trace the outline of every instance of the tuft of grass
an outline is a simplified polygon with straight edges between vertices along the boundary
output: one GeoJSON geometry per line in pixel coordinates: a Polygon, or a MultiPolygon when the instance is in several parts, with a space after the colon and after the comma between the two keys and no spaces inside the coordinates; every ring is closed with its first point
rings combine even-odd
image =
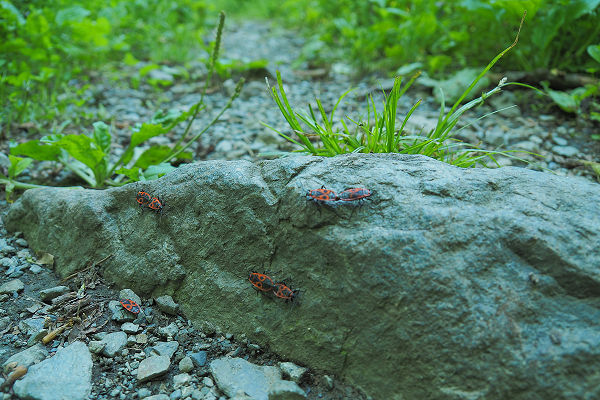
{"type": "Polygon", "coordinates": [[[494,58],[479,74],[453,105],[448,113],[444,113],[445,107],[443,96],[436,128],[424,135],[410,135],[404,129],[411,116],[420,104],[421,99],[413,105],[402,120],[401,125],[397,128],[397,116],[398,102],[419,75],[414,74],[406,84],[402,86],[402,77],[397,77],[389,94],[384,93],[383,109],[379,111],[371,95],[367,100],[367,121],[357,121],[347,118],[351,125],[340,119],[341,129],[334,129],[334,114],[341,101],[350,93],[351,88],[342,94],[328,116],[319,99],[316,99],[318,115],[309,103],[309,113],[305,114],[295,111],[290,104],[285,92],[280,73],[277,71],[277,87],[271,87],[267,83],[273,99],[292,130],[297,135],[296,139],[268,125],[263,124],[300,148],[294,151],[320,156],[332,156],[349,153],[389,153],[422,154],[459,167],[471,167],[477,164],[487,166],[487,160],[498,165],[494,157],[499,154],[518,159],[507,151],[496,151],[484,150],[456,139],[453,131],[461,116],[468,110],[482,103],[489,97],[499,92],[507,85],[520,85],[535,89],[530,86],[514,82],[507,82],[504,77],[496,87],[477,98],[461,106],[460,104],[476,85],[501,57],[517,44],[520,30],[525,16],[523,16],[519,30],[513,43],[494,58]],[[311,138],[318,138],[318,144],[313,143],[311,138]],[[304,129],[302,123],[309,129],[304,129]],[[348,128],[353,125],[353,129],[348,128]]]}

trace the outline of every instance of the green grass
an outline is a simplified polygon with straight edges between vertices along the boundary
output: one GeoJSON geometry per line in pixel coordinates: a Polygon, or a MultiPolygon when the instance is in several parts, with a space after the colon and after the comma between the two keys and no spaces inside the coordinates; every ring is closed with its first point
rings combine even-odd
{"type": "Polygon", "coordinates": [[[448,113],[444,113],[445,105],[443,99],[436,128],[424,135],[412,135],[405,131],[405,127],[412,114],[420,104],[420,100],[415,103],[401,120],[400,128],[397,127],[397,113],[399,100],[419,75],[415,75],[403,86],[401,78],[396,78],[389,94],[383,93],[383,108],[379,111],[371,95],[368,100],[366,120],[356,121],[348,118],[349,123],[343,120],[338,121],[343,129],[335,129],[334,114],[339,105],[350,90],[342,94],[328,116],[320,101],[316,98],[317,114],[310,104],[308,113],[301,113],[294,110],[288,101],[279,72],[277,74],[277,87],[270,88],[272,97],[297,139],[268,126],[286,139],[299,147],[296,151],[319,156],[331,156],[350,153],[389,153],[422,154],[459,167],[469,167],[479,164],[486,166],[489,160],[497,164],[494,157],[499,154],[510,157],[517,158],[508,152],[484,150],[455,139],[453,130],[461,117],[466,111],[482,103],[487,98],[501,91],[503,87],[514,83],[507,83],[504,78],[494,89],[461,106],[462,102],[481,79],[505,54],[517,44],[519,33],[511,45],[499,54],[485,67],[454,104],[448,113]],[[317,144],[313,143],[312,138],[317,138],[317,144]]]}

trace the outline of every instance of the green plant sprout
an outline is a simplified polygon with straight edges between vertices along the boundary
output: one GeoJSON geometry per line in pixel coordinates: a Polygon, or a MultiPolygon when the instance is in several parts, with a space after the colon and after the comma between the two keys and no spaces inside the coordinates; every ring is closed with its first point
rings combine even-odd
{"type": "Polygon", "coordinates": [[[218,56],[225,19],[225,13],[221,12],[207,76],[200,100],[186,111],[164,114],[160,112],[156,114],[151,122],[142,124],[141,127],[133,129],[129,144],[116,162],[111,162],[111,144],[112,140],[109,127],[103,122],[93,123],[93,131],[90,135],[78,134],[67,135],[55,134],[45,136],[38,140],[33,140],[10,147],[11,157],[17,155],[30,157],[16,160],[14,166],[11,158],[11,170],[7,176],[0,176],[0,183],[5,185],[7,200],[14,189],[26,189],[40,186],[19,182],[15,178],[35,160],[57,161],[81,178],[92,188],[102,188],[106,186],[118,186],[134,181],[156,179],[174,169],[170,162],[179,158],[191,158],[191,154],[184,151],[217,121],[239,95],[245,82],[242,78],[238,83],[235,90],[224,107],[208,125],[186,142],[193,122],[204,107],[204,97],[213,75],[218,56]],[[177,124],[188,121],[185,131],[173,146],[151,146],[133,161],[134,150],[152,137],[169,133],[177,124]]]}
{"type": "Polygon", "coordinates": [[[298,136],[297,140],[264,123],[262,123],[301,148],[295,151],[320,156],[331,156],[348,153],[387,153],[422,154],[461,167],[470,167],[476,164],[486,165],[483,159],[490,159],[497,164],[494,156],[498,154],[517,159],[506,151],[494,151],[481,149],[453,138],[453,129],[462,115],[468,110],[482,103],[489,97],[500,92],[506,85],[519,85],[535,89],[530,86],[502,79],[496,87],[462,106],[459,105],[475,86],[500,58],[517,44],[524,16],[515,39],[510,46],[496,56],[482,71],[454,104],[448,113],[444,114],[445,107],[443,96],[436,128],[426,135],[407,135],[404,129],[410,117],[420,104],[421,100],[417,101],[406,114],[399,129],[396,128],[398,103],[401,97],[413,83],[419,74],[414,74],[408,82],[402,87],[402,77],[397,77],[389,94],[384,93],[384,109],[379,113],[371,95],[367,103],[367,121],[355,121],[348,118],[355,126],[354,132],[350,130],[344,120],[339,121],[344,129],[334,131],[334,114],[341,101],[351,90],[350,88],[340,96],[330,115],[326,113],[320,101],[316,99],[317,106],[322,122],[319,122],[311,105],[308,115],[297,112],[291,107],[284,90],[281,75],[277,71],[277,86],[272,88],[267,83],[273,99],[294,133],[298,136]],[[319,146],[311,141],[310,137],[316,137],[321,141],[319,146]],[[308,126],[309,132],[304,130],[300,121],[308,126]]]}

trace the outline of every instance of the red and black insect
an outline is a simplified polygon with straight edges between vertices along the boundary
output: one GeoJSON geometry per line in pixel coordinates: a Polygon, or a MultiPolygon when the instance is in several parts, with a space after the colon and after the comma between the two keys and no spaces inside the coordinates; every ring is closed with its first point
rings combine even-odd
{"type": "Polygon", "coordinates": [[[148,205],[148,208],[162,216],[163,212],[163,209],[165,205],[164,201],[161,200],[160,197],[152,197],[148,205]]]}
{"type": "Polygon", "coordinates": [[[327,189],[323,186],[319,189],[314,189],[308,190],[306,194],[307,200],[310,200],[318,202],[329,202],[338,200],[339,198],[338,196],[333,190],[327,189]]]}
{"type": "Polygon", "coordinates": [[[265,292],[269,292],[273,290],[274,284],[272,278],[265,274],[264,273],[250,272],[248,278],[251,284],[259,291],[265,292]]]}
{"type": "Polygon", "coordinates": [[[120,302],[123,307],[128,311],[134,314],[136,314],[140,313],[141,309],[139,305],[135,302],[133,300],[127,299],[121,299],[120,302]]]}
{"type": "Polygon", "coordinates": [[[273,291],[274,295],[279,298],[292,302],[297,298],[299,291],[298,289],[292,290],[286,283],[282,282],[278,282],[274,284],[273,291]]]}
{"type": "Polygon", "coordinates": [[[363,188],[350,188],[352,189],[347,189],[338,194],[338,199],[342,201],[350,201],[361,200],[365,199],[369,197],[373,194],[372,190],[363,188]]]}
{"type": "Polygon", "coordinates": [[[140,207],[144,207],[144,206],[149,204],[152,198],[150,194],[143,190],[141,190],[137,192],[136,196],[136,200],[140,207]]]}

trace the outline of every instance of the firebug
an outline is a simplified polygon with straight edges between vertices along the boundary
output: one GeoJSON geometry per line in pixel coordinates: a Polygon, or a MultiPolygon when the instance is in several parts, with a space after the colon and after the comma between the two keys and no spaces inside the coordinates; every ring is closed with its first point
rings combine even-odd
{"type": "Polygon", "coordinates": [[[276,297],[281,298],[287,301],[294,301],[298,294],[300,290],[292,290],[288,285],[283,282],[278,282],[274,284],[273,291],[276,297]]]}
{"type": "Polygon", "coordinates": [[[339,200],[346,201],[352,201],[364,199],[370,197],[372,194],[372,190],[363,188],[350,188],[352,189],[347,189],[339,193],[339,200]]]}
{"type": "Polygon", "coordinates": [[[152,197],[151,200],[148,205],[149,208],[162,216],[163,210],[163,209],[165,205],[164,201],[161,200],[160,197],[152,197]]]}
{"type": "Polygon", "coordinates": [[[337,194],[333,190],[327,189],[323,186],[319,189],[314,189],[308,190],[306,194],[307,200],[312,200],[318,202],[322,202],[335,201],[339,199],[337,194]]]}
{"type": "Polygon", "coordinates": [[[264,273],[250,272],[248,278],[251,284],[258,290],[264,292],[269,292],[273,290],[274,284],[272,278],[265,274],[264,273]]]}
{"type": "Polygon", "coordinates": [[[150,203],[151,199],[151,195],[145,191],[141,190],[137,192],[136,196],[136,200],[140,207],[142,207],[150,203]]]}
{"type": "Polygon", "coordinates": [[[132,300],[128,299],[121,299],[120,302],[123,307],[128,311],[132,313],[136,314],[140,313],[141,309],[139,305],[137,303],[132,300]]]}

